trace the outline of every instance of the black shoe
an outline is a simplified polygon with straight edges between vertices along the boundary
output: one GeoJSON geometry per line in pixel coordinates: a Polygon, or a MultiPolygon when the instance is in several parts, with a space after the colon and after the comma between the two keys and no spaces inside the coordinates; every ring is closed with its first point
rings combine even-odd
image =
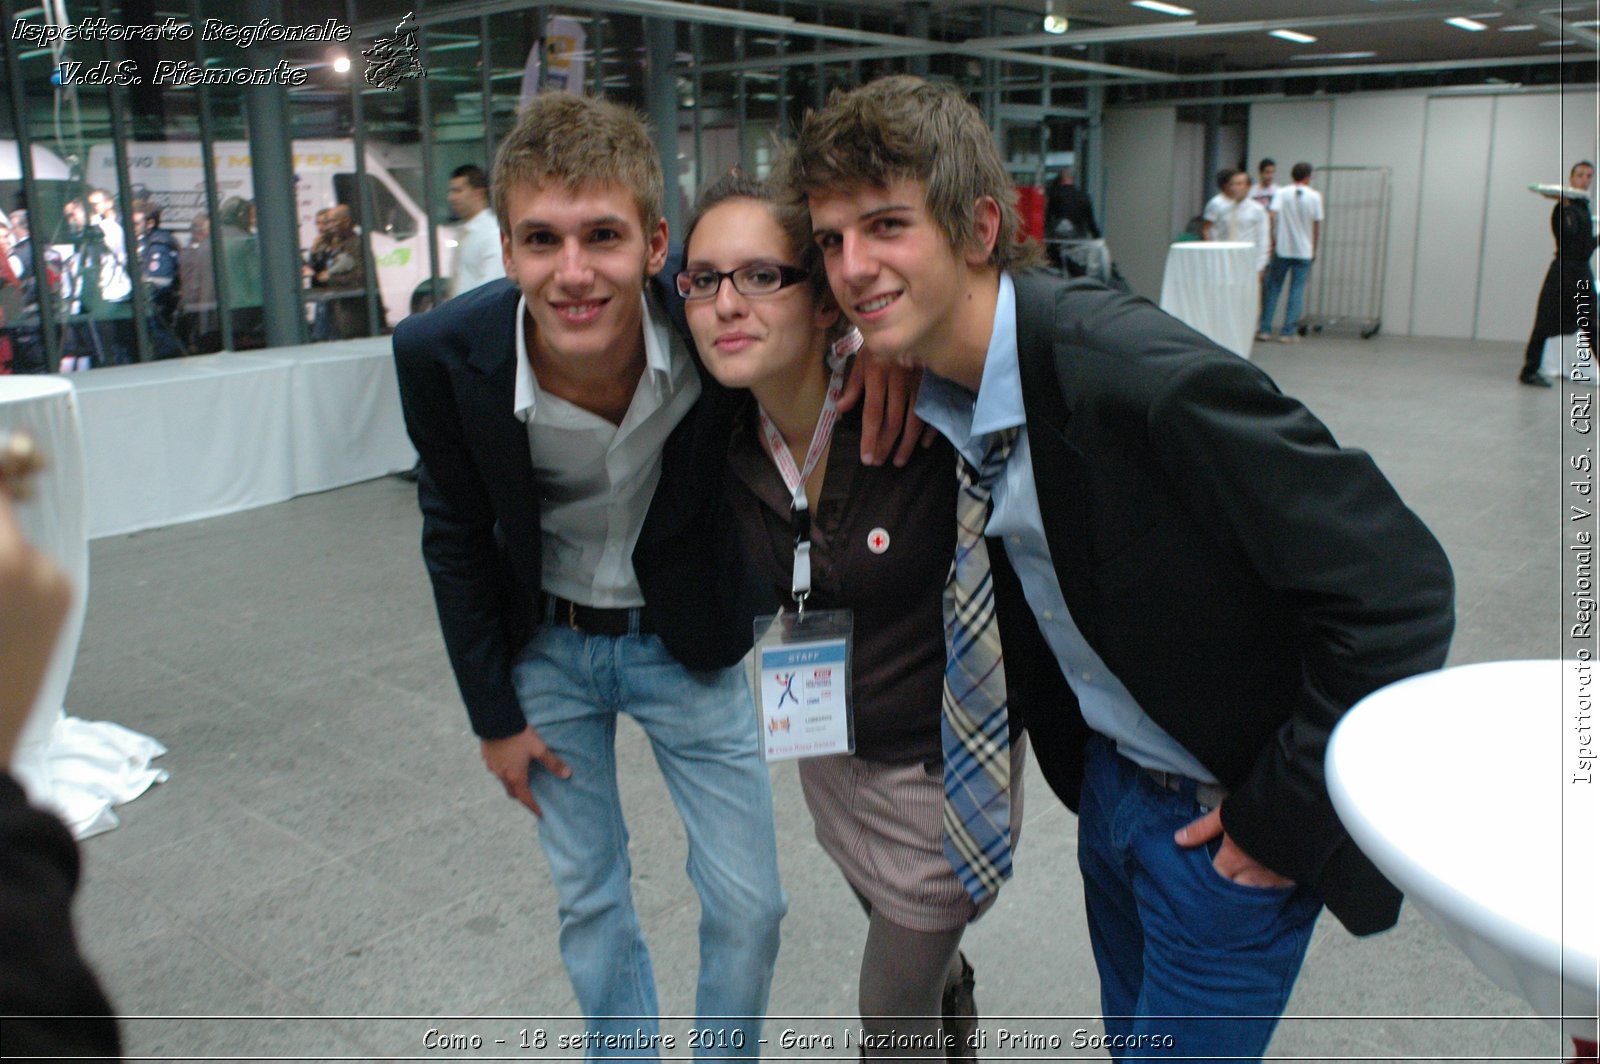
{"type": "Polygon", "coordinates": [[[1539,373],[1536,372],[1531,374],[1523,374],[1518,377],[1518,382],[1524,385],[1545,388],[1549,388],[1553,387],[1553,383],[1551,379],[1539,373]]]}
{"type": "Polygon", "coordinates": [[[974,995],[975,976],[973,968],[962,953],[957,952],[961,970],[958,979],[946,986],[941,1003],[942,1027],[947,1046],[945,1061],[974,1063],[978,1060],[975,1047],[978,1018],[974,995]]]}

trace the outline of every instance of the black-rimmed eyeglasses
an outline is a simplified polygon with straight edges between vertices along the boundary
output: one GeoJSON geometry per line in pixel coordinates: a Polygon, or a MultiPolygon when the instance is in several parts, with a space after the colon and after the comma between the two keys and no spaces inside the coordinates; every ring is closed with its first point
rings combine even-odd
{"type": "Polygon", "coordinates": [[[758,296],[771,294],[808,279],[810,275],[807,269],[775,264],[752,264],[730,271],[707,269],[685,270],[676,274],[676,285],[680,296],[687,300],[710,299],[717,295],[725,278],[731,280],[736,291],[744,296],[758,296]]]}

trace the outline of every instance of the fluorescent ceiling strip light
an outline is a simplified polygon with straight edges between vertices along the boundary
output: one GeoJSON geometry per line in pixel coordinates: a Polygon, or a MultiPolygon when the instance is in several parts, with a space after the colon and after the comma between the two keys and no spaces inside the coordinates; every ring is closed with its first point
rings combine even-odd
{"type": "Polygon", "coordinates": [[[1525,32],[1537,30],[1536,24],[1514,24],[1512,25],[1506,25],[1499,28],[1501,32],[1525,32]]]}
{"type": "Polygon", "coordinates": [[[1270,31],[1269,35],[1279,39],[1296,43],[1311,43],[1316,41],[1317,37],[1292,30],[1280,29],[1278,30],[1270,31]]]}
{"type": "Polygon", "coordinates": [[[1373,58],[1378,54],[1374,51],[1350,51],[1348,52],[1320,53],[1307,53],[1297,54],[1291,57],[1291,61],[1308,61],[1345,60],[1373,58]]]}
{"type": "Polygon", "coordinates": [[[1445,23],[1466,31],[1475,32],[1486,30],[1487,26],[1483,23],[1470,18],[1462,17],[1453,17],[1445,19],[1445,23]]]}
{"type": "Polygon", "coordinates": [[[1194,10],[1174,4],[1166,3],[1161,0],[1131,0],[1131,5],[1159,13],[1179,17],[1191,16],[1195,14],[1194,10]]]}

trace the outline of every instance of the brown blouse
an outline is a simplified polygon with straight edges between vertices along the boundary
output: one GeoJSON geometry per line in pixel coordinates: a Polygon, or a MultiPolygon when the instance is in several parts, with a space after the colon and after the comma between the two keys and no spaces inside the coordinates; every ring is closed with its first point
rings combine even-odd
{"type": "MultiPolygon", "coordinates": [[[[929,449],[918,448],[906,467],[865,467],[858,461],[861,426],[859,408],[839,417],[827,462],[821,498],[813,503],[811,526],[812,590],[806,606],[818,609],[848,608],[853,611],[853,694],[857,756],[874,761],[905,763],[939,760],[942,687],[946,658],[943,630],[942,594],[955,548],[956,461],[952,447],[942,437],[929,449]]],[[[745,550],[790,609],[794,529],[790,519],[791,497],[761,439],[756,403],[751,399],[736,420],[728,458],[728,499],[745,550]]]]}

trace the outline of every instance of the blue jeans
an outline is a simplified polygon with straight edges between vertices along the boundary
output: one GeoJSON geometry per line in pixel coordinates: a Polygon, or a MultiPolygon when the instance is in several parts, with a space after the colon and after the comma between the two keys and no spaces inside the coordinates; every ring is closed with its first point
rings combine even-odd
{"type": "Polygon", "coordinates": [[[1110,741],[1097,735],[1089,742],[1079,816],[1079,853],[1091,941],[1101,980],[1102,1007],[1111,1057],[1259,1060],[1286,1004],[1306,951],[1321,903],[1301,887],[1263,888],[1242,885],[1222,877],[1211,864],[1215,846],[1181,849],[1172,838],[1176,830],[1205,813],[1188,785],[1184,794],[1165,789],[1132,762],[1120,756],[1110,741]]]}
{"type": "Polygon", "coordinates": [[[1288,299],[1282,335],[1287,336],[1294,332],[1303,314],[1305,291],[1312,264],[1312,259],[1286,258],[1275,254],[1270,261],[1266,274],[1261,318],[1258,333],[1270,334],[1280,292],[1287,274],[1290,283],[1288,299]]]}
{"type": "MultiPolygon", "coordinates": [[[[614,744],[618,713],[629,713],[644,730],[688,836],[687,872],[701,900],[700,961],[696,1006],[700,1027],[725,1033],[697,1056],[756,1056],[787,901],[779,883],[769,774],[759,750],[757,719],[743,668],[695,673],[678,664],[655,636],[592,637],[559,625],[545,625],[530,641],[514,667],[513,680],[527,720],[573,771],[568,781],[538,770],[531,773],[532,792],[544,812],[538,833],[560,900],[560,949],[569,977],[591,1033],[629,1035],[658,1032],[658,1005],[649,954],[633,904],[628,839],[617,786],[614,744]]],[[[651,1048],[618,1049],[591,1046],[589,1056],[658,1056],[651,1048]]],[[[677,1046],[685,1046],[685,1031],[677,1031],[677,1046]]]]}

